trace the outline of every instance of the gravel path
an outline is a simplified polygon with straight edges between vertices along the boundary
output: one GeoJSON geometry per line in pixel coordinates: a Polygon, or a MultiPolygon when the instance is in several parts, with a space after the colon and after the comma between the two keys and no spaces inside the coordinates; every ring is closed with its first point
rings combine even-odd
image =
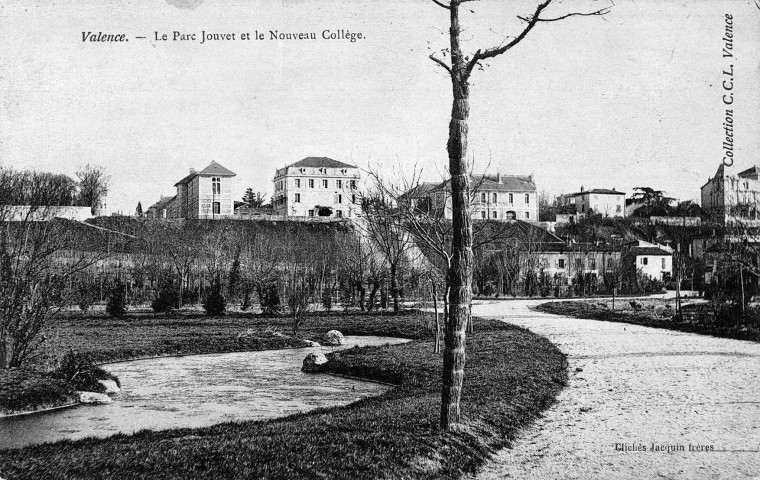
{"type": "Polygon", "coordinates": [[[760,479],[760,344],[623,324],[570,318],[536,312],[528,309],[540,301],[477,302],[473,307],[473,315],[499,318],[547,337],[568,355],[570,374],[569,384],[558,397],[558,401],[535,425],[520,436],[512,448],[500,451],[477,479],[760,479]],[[710,451],[693,451],[706,448],[710,451]]]}

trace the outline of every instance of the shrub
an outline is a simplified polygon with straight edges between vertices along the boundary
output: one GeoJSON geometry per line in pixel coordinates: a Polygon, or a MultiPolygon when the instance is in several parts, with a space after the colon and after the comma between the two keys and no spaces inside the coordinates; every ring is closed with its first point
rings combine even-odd
{"type": "Polygon", "coordinates": [[[332,307],[332,289],[328,288],[324,288],[322,292],[321,298],[322,304],[326,311],[331,311],[332,307]]]}
{"type": "Polygon", "coordinates": [[[215,316],[224,315],[226,308],[226,304],[225,299],[221,292],[222,288],[221,283],[217,280],[212,285],[204,303],[203,306],[208,316],[215,316]]]}
{"type": "Polygon", "coordinates": [[[88,311],[97,299],[97,294],[93,284],[86,283],[79,283],[74,292],[74,300],[81,311],[88,311]]]}
{"type": "Polygon", "coordinates": [[[268,315],[275,315],[282,312],[282,306],[278,289],[276,284],[271,284],[260,289],[259,290],[260,304],[263,314],[268,315]]]}
{"type": "Polygon", "coordinates": [[[108,294],[106,308],[106,312],[113,317],[123,317],[126,311],[125,286],[120,282],[118,280],[110,290],[108,294]]]}
{"type": "Polygon", "coordinates": [[[117,377],[99,367],[96,366],[88,356],[69,351],[63,359],[60,365],[53,375],[56,378],[64,380],[75,390],[88,391],[101,393],[105,391],[105,387],[97,380],[105,380],[107,379],[114,380],[120,388],[121,385],[117,377]]]}
{"type": "Polygon", "coordinates": [[[152,309],[157,313],[162,313],[169,314],[179,305],[179,294],[178,290],[174,285],[172,281],[163,281],[160,285],[156,296],[151,304],[152,309]]]}
{"type": "Polygon", "coordinates": [[[198,287],[192,289],[188,288],[183,289],[182,294],[182,301],[183,305],[192,305],[197,304],[200,298],[200,293],[198,287]]]}

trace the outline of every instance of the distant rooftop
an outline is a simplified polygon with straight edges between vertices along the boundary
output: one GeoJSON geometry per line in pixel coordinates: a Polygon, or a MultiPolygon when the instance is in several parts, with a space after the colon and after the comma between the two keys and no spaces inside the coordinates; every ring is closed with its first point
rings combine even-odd
{"type": "Polygon", "coordinates": [[[625,195],[624,191],[623,193],[613,189],[594,188],[596,189],[586,190],[570,194],[567,196],[578,196],[588,194],[596,194],[619,195],[625,195]]]}
{"type": "Polygon", "coordinates": [[[180,180],[174,185],[178,185],[187,183],[195,177],[198,176],[209,176],[232,177],[237,175],[233,172],[215,161],[212,161],[209,165],[202,170],[198,172],[192,172],[188,175],[180,180]]]}
{"type": "Polygon", "coordinates": [[[318,168],[320,167],[329,168],[356,168],[355,166],[348,164],[326,157],[308,157],[287,166],[289,167],[318,168]]]}
{"type": "MultiPolygon", "coordinates": [[[[490,191],[515,192],[533,192],[537,190],[534,182],[532,176],[510,175],[498,174],[500,175],[470,175],[470,186],[473,191],[485,190],[490,191]]],[[[406,194],[413,196],[423,196],[434,190],[443,189],[450,190],[449,179],[441,183],[434,183],[426,182],[421,184],[406,194]]]]}

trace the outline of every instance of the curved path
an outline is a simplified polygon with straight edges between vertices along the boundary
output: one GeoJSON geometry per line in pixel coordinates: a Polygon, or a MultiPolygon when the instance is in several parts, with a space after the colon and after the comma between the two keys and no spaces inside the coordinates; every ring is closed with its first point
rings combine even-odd
{"type": "Polygon", "coordinates": [[[542,301],[498,301],[474,303],[473,315],[499,318],[547,337],[569,356],[569,384],[559,396],[557,401],[534,426],[522,433],[511,448],[500,451],[477,479],[760,479],[760,344],[623,324],[571,318],[535,312],[528,308],[542,301]],[[690,451],[706,445],[715,451],[690,451]],[[652,445],[665,449],[652,451],[652,445]],[[646,451],[627,450],[643,447],[646,451]]]}

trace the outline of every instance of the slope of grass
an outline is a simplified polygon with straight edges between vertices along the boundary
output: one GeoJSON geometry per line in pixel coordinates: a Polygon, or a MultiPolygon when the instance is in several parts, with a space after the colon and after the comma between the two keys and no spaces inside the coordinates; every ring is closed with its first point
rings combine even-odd
{"type": "MultiPolygon", "coordinates": [[[[547,340],[522,329],[490,320],[477,320],[477,332],[468,336],[468,354],[462,407],[466,418],[466,429],[454,435],[438,431],[441,356],[433,354],[432,340],[424,338],[400,346],[353,349],[336,354],[322,371],[395,382],[400,385],[382,395],[342,407],[321,410],[270,421],[227,423],[205,428],[139,432],[134,435],[119,435],[106,439],[86,439],[0,452],[0,476],[7,479],[26,478],[451,478],[457,478],[483,464],[494,450],[507,446],[519,431],[551,404],[566,380],[566,358],[547,340]]],[[[418,322],[415,316],[387,317],[360,317],[343,323],[339,317],[309,320],[313,329],[337,328],[347,334],[400,335],[416,336],[418,322]]]]}

